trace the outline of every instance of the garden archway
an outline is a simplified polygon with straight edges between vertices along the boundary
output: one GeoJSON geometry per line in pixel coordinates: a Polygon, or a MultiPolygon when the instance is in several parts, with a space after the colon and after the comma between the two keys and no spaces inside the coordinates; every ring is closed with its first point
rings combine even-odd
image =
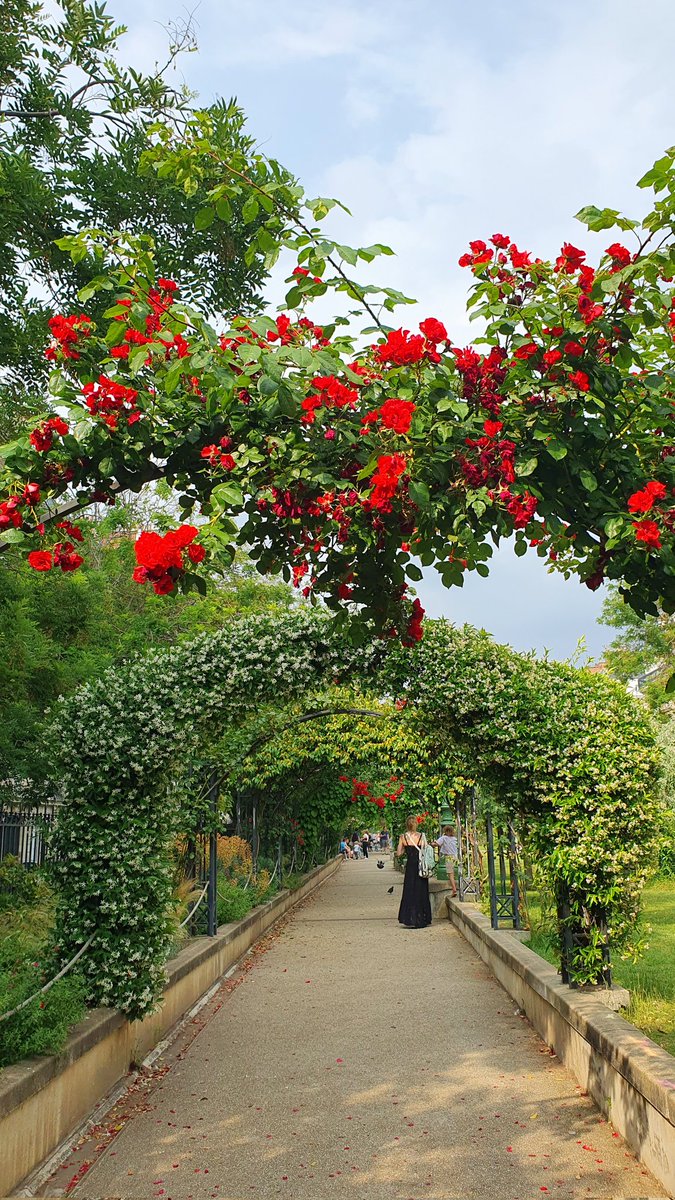
{"type": "MultiPolygon", "coordinates": [[[[518,655],[471,628],[456,629],[444,622],[429,623],[423,643],[407,649],[393,643],[356,649],[340,637],[329,619],[306,610],[279,618],[259,617],[235,622],[226,630],[110,670],[61,704],[51,727],[55,773],[62,781],[65,804],[59,831],[62,898],[57,939],[64,962],[95,932],[84,966],[93,1002],[117,1006],[135,1018],[150,1010],[161,991],[168,926],[169,875],[167,842],[177,819],[166,789],[177,764],[212,741],[214,728],[240,720],[262,703],[304,695],[318,684],[338,678],[368,679],[385,695],[404,698],[417,713],[477,757],[481,777],[505,805],[523,814],[553,881],[564,880],[578,913],[603,909],[614,947],[629,947],[651,854],[657,840],[660,809],[653,788],[656,765],[653,734],[645,713],[618,685],[590,673],[518,655]]],[[[589,946],[584,962],[587,977],[602,970],[600,947],[589,946]]]]}

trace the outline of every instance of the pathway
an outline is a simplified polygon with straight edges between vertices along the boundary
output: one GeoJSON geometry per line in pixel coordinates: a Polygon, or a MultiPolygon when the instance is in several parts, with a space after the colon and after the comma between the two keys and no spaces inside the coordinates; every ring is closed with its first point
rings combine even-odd
{"type": "Polygon", "coordinates": [[[167,1053],[148,1093],[73,1192],[78,1197],[138,1197],[168,1200],[231,1200],[280,1196],[292,1200],[475,1200],[541,1200],[542,1196],[617,1198],[665,1195],[536,1035],[458,932],[445,922],[424,930],[406,930],[395,921],[399,889],[389,896],[392,870],[378,870],[373,860],[344,863],[335,877],[300,907],[244,974],[241,984],[212,1002],[204,1026],[189,1045],[167,1053]]]}

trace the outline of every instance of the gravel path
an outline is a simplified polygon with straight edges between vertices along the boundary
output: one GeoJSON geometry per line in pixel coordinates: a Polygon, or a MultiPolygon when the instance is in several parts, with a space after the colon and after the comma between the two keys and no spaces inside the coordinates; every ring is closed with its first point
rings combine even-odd
{"type": "Polygon", "coordinates": [[[254,955],[241,983],[212,1006],[213,1014],[188,1047],[167,1054],[150,1091],[76,1188],[75,1197],[161,1197],[166,1200],[230,1200],[281,1196],[292,1200],[456,1200],[541,1200],[542,1196],[620,1199],[665,1195],[533,1031],[458,932],[444,921],[425,930],[406,930],[395,921],[400,889],[388,896],[392,869],[378,870],[373,860],[348,862],[254,955]]]}

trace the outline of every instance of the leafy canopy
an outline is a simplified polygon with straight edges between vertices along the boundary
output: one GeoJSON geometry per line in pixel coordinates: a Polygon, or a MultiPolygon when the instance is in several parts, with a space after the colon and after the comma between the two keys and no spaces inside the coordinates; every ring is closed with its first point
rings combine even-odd
{"type": "Polygon", "coordinates": [[[225,150],[213,114],[197,111],[180,131],[156,121],[144,163],[158,178],[206,198],[194,221],[206,245],[225,236],[239,210],[250,240],[243,261],[290,256],[286,314],[235,318],[218,330],[163,271],[162,257],[150,236],[86,231],[59,240],[75,263],[97,261],[97,274],[80,294],[84,309],[102,290],[111,304],[97,319],[65,317],[54,327],[52,396],[62,424],[46,421],[5,449],[1,514],[6,539],[40,549],[37,568],[72,570],[77,561],[55,541],[48,522],[55,501],[68,496],[71,510],[161,476],[176,493],[182,521],[200,522],[181,531],[168,543],[142,543],[136,578],[163,594],[207,580],[242,544],[263,574],[281,573],[313,601],[320,597],[339,614],[349,606],[385,634],[413,641],[421,637],[421,610],[406,599],[423,566],[436,566],[446,586],[461,586],[466,571],[487,575],[494,545],[512,536],[517,555],[533,548],[557,570],[578,576],[590,589],[611,578],[637,613],[674,609],[672,392],[675,151],[670,151],[641,182],[657,196],[642,222],[590,207],[579,215],[592,231],[617,225],[632,245],[610,242],[594,269],[583,251],[567,243],[554,263],[534,258],[502,233],[475,243],[461,261],[474,275],[468,306],[483,323],[485,352],[456,346],[440,320],[431,316],[414,333],[383,324],[406,297],[358,278],[358,269],[389,250],[382,246],[355,248],[331,240],[323,226],[335,201],[307,198],[277,167],[249,147],[225,150]],[[311,318],[311,301],[333,294],[338,316],[320,326],[311,318]],[[355,333],[356,313],[368,323],[355,333]]]}
{"type": "MultiPolygon", "coordinates": [[[[78,294],[98,274],[95,258],[85,253],[74,258],[56,243],[87,225],[110,231],[152,229],[163,271],[180,276],[184,294],[210,311],[229,313],[256,310],[264,269],[262,253],[244,257],[250,241],[239,204],[233,203],[229,225],[218,227],[206,240],[194,223],[207,191],[218,180],[217,163],[205,168],[200,185],[185,189],[157,173],[140,171],[148,124],[161,118],[172,137],[178,137],[191,112],[192,96],[172,81],[177,58],[195,48],[190,22],[167,30],[166,61],[148,75],[121,61],[119,52],[125,29],[113,21],[103,3],[68,0],[46,6],[36,0],[5,0],[0,31],[0,343],[0,437],[19,431],[22,416],[41,411],[47,380],[47,318],[79,303],[78,294]]],[[[233,103],[219,100],[208,110],[215,144],[224,155],[251,154],[254,144],[245,131],[243,116],[233,103]]],[[[98,319],[108,304],[106,290],[88,296],[88,312],[98,319]]]]}

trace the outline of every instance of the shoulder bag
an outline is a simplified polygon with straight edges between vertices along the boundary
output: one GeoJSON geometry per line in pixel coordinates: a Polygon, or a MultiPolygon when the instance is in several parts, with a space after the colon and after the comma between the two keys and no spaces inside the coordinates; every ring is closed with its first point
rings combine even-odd
{"type": "Polygon", "coordinates": [[[435,865],[435,861],[433,847],[428,844],[425,834],[422,834],[418,848],[419,856],[419,877],[428,878],[432,873],[435,865]]]}

